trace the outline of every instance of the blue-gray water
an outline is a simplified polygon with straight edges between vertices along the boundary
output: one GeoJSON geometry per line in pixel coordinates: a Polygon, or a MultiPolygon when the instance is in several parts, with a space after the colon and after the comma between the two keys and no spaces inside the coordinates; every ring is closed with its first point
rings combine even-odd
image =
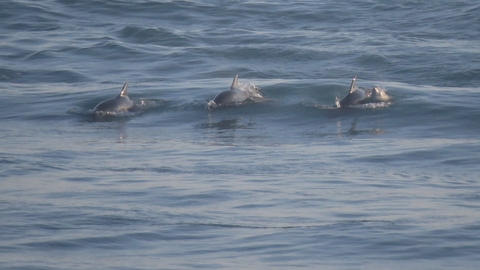
{"type": "Polygon", "coordinates": [[[80,1],[76,0],[18,1],[0,1],[0,269],[288,269],[477,269],[480,259],[480,61],[480,4],[476,1],[263,1],[80,1]],[[236,73],[241,83],[259,86],[268,101],[209,111],[204,108],[208,100],[229,87],[236,73]],[[355,74],[358,85],[369,89],[376,84],[388,90],[394,101],[387,105],[334,109],[335,98],[345,95],[355,74]],[[143,108],[137,112],[99,120],[84,113],[103,100],[117,95],[125,82],[129,81],[129,96],[143,108]]]}

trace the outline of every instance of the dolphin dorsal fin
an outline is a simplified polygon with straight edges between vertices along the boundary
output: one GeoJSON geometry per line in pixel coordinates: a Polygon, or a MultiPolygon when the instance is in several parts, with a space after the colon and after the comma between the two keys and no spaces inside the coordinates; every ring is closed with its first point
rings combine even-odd
{"type": "Polygon", "coordinates": [[[352,93],[355,89],[355,85],[356,77],[358,76],[355,76],[352,80],[352,81],[349,93],[352,93]]]}
{"type": "Polygon", "coordinates": [[[232,84],[230,88],[230,90],[235,89],[239,89],[240,87],[239,83],[238,82],[238,75],[236,75],[233,80],[232,84]]]}
{"type": "Polygon", "coordinates": [[[119,97],[123,97],[127,96],[127,92],[128,82],[126,82],[123,87],[121,91],[120,92],[119,97]]]}

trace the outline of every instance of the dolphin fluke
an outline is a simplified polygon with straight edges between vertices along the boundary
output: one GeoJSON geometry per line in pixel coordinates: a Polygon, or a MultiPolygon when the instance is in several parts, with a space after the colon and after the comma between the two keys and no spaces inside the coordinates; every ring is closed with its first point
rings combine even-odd
{"type": "Polygon", "coordinates": [[[232,84],[230,88],[231,90],[234,89],[239,89],[240,87],[239,83],[238,82],[238,75],[236,75],[233,80],[232,84]]]}
{"type": "Polygon", "coordinates": [[[117,97],[125,97],[127,96],[127,92],[128,82],[126,82],[123,87],[121,91],[120,92],[119,96],[117,97]]]}

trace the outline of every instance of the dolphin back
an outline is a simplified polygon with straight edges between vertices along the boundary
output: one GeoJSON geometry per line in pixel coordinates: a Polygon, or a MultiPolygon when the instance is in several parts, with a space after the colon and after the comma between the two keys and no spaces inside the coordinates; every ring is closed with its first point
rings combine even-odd
{"type": "Polygon", "coordinates": [[[108,99],[101,102],[97,105],[95,107],[92,111],[114,112],[112,111],[118,112],[122,112],[127,111],[133,108],[134,104],[130,99],[127,94],[127,89],[128,83],[129,82],[125,83],[120,93],[117,97],[108,99]]]}
{"type": "Polygon", "coordinates": [[[230,90],[223,91],[216,95],[213,100],[215,104],[219,105],[224,104],[240,103],[248,99],[249,95],[246,91],[242,90],[240,85],[238,82],[238,75],[236,75],[233,80],[230,90]]]}
{"type": "Polygon", "coordinates": [[[218,93],[213,100],[216,104],[220,104],[237,103],[245,101],[248,97],[248,95],[246,92],[239,89],[231,89],[233,90],[228,90],[218,93]]]}
{"type": "Polygon", "coordinates": [[[340,107],[355,105],[362,103],[365,99],[366,96],[364,91],[356,88],[355,83],[356,79],[356,75],[352,80],[352,81],[349,92],[344,98],[340,100],[339,105],[340,103],[340,107]]]}

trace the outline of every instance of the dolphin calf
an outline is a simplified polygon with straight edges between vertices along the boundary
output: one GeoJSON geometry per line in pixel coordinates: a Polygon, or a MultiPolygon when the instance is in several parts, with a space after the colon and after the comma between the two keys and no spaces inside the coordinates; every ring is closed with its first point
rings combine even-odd
{"type": "Polygon", "coordinates": [[[341,107],[355,105],[360,104],[364,101],[366,96],[364,91],[360,89],[356,88],[355,83],[356,79],[356,75],[352,80],[351,86],[348,94],[338,102],[337,103],[337,107],[341,107]]]}
{"type": "Polygon", "coordinates": [[[226,105],[240,103],[246,101],[249,97],[249,93],[243,90],[242,90],[238,82],[238,75],[236,75],[229,90],[227,90],[223,91],[216,95],[212,101],[208,102],[207,107],[212,108],[219,105],[226,105]]]}
{"type": "Polygon", "coordinates": [[[108,99],[101,102],[97,105],[94,107],[93,112],[125,112],[131,110],[134,106],[134,104],[130,99],[127,94],[127,90],[128,82],[126,82],[123,87],[118,96],[117,97],[108,99]]]}

